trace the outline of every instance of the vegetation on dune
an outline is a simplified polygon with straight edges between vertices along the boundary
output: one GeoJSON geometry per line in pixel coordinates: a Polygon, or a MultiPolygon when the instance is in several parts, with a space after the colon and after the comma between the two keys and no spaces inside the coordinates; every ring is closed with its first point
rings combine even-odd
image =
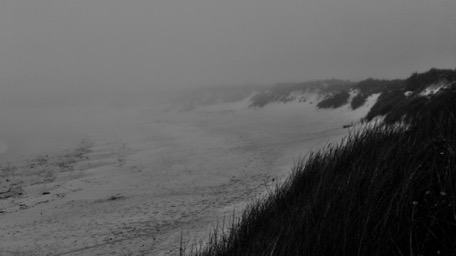
{"type": "Polygon", "coordinates": [[[342,80],[332,79],[330,80],[324,80],[312,81],[301,83],[290,83],[278,84],[259,93],[252,97],[250,107],[263,107],[268,104],[274,102],[280,102],[285,103],[291,101],[295,99],[292,95],[293,92],[304,93],[310,92],[319,94],[338,93],[353,86],[353,82],[342,80]]]}
{"type": "Polygon", "coordinates": [[[369,78],[371,79],[364,80],[357,83],[353,88],[353,89],[359,93],[354,97],[351,102],[351,107],[353,110],[363,106],[369,96],[386,91],[391,88],[395,88],[399,86],[404,81],[400,80],[391,80],[393,81],[385,80],[380,80],[369,78]]]}
{"type": "Polygon", "coordinates": [[[388,114],[401,102],[406,100],[406,96],[402,93],[400,91],[401,89],[397,88],[399,89],[388,90],[383,92],[379,97],[374,105],[369,111],[365,118],[367,121],[371,121],[374,117],[387,115],[388,114]]]}
{"type": "MultiPolygon", "coordinates": [[[[334,79],[328,80],[321,80],[298,83],[282,83],[271,86],[237,86],[215,87],[202,87],[176,99],[180,107],[180,111],[188,111],[200,106],[241,101],[249,98],[251,108],[261,108],[271,103],[285,103],[297,100],[300,102],[305,102],[306,94],[312,94],[317,95],[320,99],[316,106],[323,109],[332,108],[337,108],[349,104],[353,110],[357,109],[365,104],[368,98],[374,94],[380,94],[379,98],[365,119],[369,121],[378,116],[387,116],[392,110],[402,104],[402,108],[414,107],[418,109],[418,105],[425,106],[424,101],[415,99],[424,95],[418,95],[429,85],[443,83],[451,83],[455,84],[456,78],[456,70],[450,70],[432,69],[427,72],[420,74],[416,73],[407,79],[385,80],[380,80],[371,78],[358,82],[354,82],[334,79]],[[350,93],[354,95],[350,100],[350,93]]],[[[387,122],[394,122],[398,120],[392,116],[387,118],[387,122]]]]}
{"type": "Polygon", "coordinates": [[[347,104],[349,100],[350,90],[356,93],[350,103],[352,109],[356,109],[364,105],[368,97],[374,94],[381,93],[390,90],[396,89],[404,84],[404,80],[380,80],[370,78],[356,83],[348,81],[335,79],[289,84],[279,84],[267,90],[261,91],[252,98],[250,107],[263,107],[268,104],[274,102],[280,102],[285,103],[296,99],[292,96],[292,92],[302,93],[306,93],[310,92],[322,95],[326,95],[317,105],[318,108],[337,108],[347,104]]]}
{"type": "MultiPolygon", "coordinates": [[[[449,97],[450,94],[444,92],[456,86],[456,70],[446,70],[432,69],[427,72],[420,74],[416,73],[404,81],[398,81],[387,88],[379,97],[375,105],[370,110],[365,119],[365,120],[369,121],[378,116],[384,116],[387,123],[392,123],[406,119],[411,119],[423,112],[428,112],[430,108],[434,107],[438,102],[442,101],[442,97],[449,97]],[[433,94],[426,96],[419,94],[430,86],[441,83],[445,83],[448,87],[436,94],[433,94]],[[410,95],[406,95],[407,91],[410,95]]],[[[443,107],[441,104],[439,107],[443,107]]]]}
{"type": "Polygon", "coordinates": [[[207,246],[188,253],[196,256],[218,255],[456,255],[456,87],[452,86],[442,93],[434,95],[423,103],[419,96],[413,100],[396,97],[393,91],[383,92],[376,110],[378,114],[385,113],[391,122],[367,126],[347,137],[340,145],[332,146],[310,155],[307,160],[298,161],[291,176],[266,197],[250,205],[243,213],[239,220],[232,223],[227,232],[222,229],[214,233],[207,246]],[[395,124],[391,120],[406,120],[395,124]]]}
{"type": "Polygon", "coordinates": [[[349,92],[347,90],[343,90],[327,97],[323,100],[318,103],[317,106],[319,108],[337,108],[347,104],[348,100],[350,96],[349,92]]]}
{"type": "Polygon", "coordinates": [[[456,81],[456,70],[445,70],[432,68],[428,72],[422,73],[415,73],[410,77],[406,81],[405,87],[406,91],[416,91],[422,89],[427,86],[431,84],[439,82],[443,80],[450,81],[456,81]]]}

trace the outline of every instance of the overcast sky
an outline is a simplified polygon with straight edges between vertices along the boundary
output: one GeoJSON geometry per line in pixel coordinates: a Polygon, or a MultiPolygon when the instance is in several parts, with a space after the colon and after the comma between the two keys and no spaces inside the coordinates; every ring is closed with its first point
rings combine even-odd
{"type": "Polygon", "coordinates": [[[325,78],[361,79],[369,77],[388,78],[403,78],[415,71],[424,71],[432,67],[456,68],[456,0],[448,0],[127,0],[0,0],[0,85],[4,92],[39,94],[127,89],[131,91],[143,89],[202,85],[255,84],[297,81],[325,78]]]}

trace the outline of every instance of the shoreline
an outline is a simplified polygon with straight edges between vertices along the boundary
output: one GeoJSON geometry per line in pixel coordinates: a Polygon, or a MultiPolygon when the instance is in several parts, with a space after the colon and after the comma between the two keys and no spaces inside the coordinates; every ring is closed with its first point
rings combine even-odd
{"type": "MultiPolygon", "coordinates": [[[[327,132],[304,131],[292,121],[294,115],[290,116],[287,131],[282,134],[276,129],[254,130],[259,120],[249,120],[249,115],[232,113],[216,117],[199,113],[194,116],[173,115],[156,119],[146,117],[139,125],[135,124],[136,133],[129,129],[123,138],[121,132],[118,139],[95,141],[85,159],[75,164],[75,170],[57,176],[54,182],[36,185],[24,189],[25,194],[19,198],[8,201],[19,210],[1,214],[3,221],[0,228],[9,233],[0,237],[0,246],[5,251],[11,251],[31,253],[35,251],[52,252],[58,255],[92,255],[96,253],[109,254],[114,252],[135,253],[146,252],[151,255],[169,255],[177,252],[182,232],[187,233],[186,240],[192,242],[208,238],[211,227],[233,213],[233,209],[240,213],[245,205],[265,193],[267,189],[288,176],[295,157],[316,149],[315,146],[335,140],[348,132],[341,126],[327,132]],[[297,140],[295,136],[305,136],[297,140]]],[[[269,121],[265,113],[262,122],[275,125],[274,121],[269,121]]]]}

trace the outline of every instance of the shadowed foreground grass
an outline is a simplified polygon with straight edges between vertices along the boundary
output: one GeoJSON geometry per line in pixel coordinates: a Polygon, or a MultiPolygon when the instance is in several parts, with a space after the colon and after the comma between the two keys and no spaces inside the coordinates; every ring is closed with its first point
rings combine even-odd
{"type": "Polygon", "coordinates": [[[298,162],[288,180],[267,197],[252,204],[243,213],[240,219],[231,224],[226,233],[221,228],[212,235],[207,246],[181,253],[200,256],[207,255],[410,255],[456,255],[456,90],[452,89],[428,104],[423,114],[415,114],[407,125],[378,125],[367,127],[350,135],[339,146],[329,146],[324,150],[311,154],[307,160],[298,162]]]}

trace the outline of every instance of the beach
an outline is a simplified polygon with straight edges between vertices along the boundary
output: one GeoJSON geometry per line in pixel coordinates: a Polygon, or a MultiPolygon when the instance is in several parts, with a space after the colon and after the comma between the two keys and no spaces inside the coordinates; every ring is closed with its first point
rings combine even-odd
{"type": "Polygon", "coordinates": [[[238,215],[247,204],[264,195],[287,177],[292,169],[293,163],[313,150],[319,149],[330,143],[336,143],[350,131],[342,125],[358,120],[366,113],[368,107],[354,111],[348,109],[319,110],[308,104],[298,103],[270,105],[262,109],[248,109],[245,102],[201,107],[191,112],[180,112],[172,109],[143,107],[121,112],[114,122],[103,120],[103,129],[94,130],[86,135],[82,141],[65,151],[31,157],[2,164],[2,175],[12,181],[4,185],[5,189],[13,183],[20,187],[20,194],[0,200],[0,254],[6,255],[177,255],[181,243],[190,246],[203,243],[213,228],[238,215]],[[107,123],[112,124],[112,129],[105,129],[107,123]],[[4,170],[9,167],[9,174],[4,170]]]}

